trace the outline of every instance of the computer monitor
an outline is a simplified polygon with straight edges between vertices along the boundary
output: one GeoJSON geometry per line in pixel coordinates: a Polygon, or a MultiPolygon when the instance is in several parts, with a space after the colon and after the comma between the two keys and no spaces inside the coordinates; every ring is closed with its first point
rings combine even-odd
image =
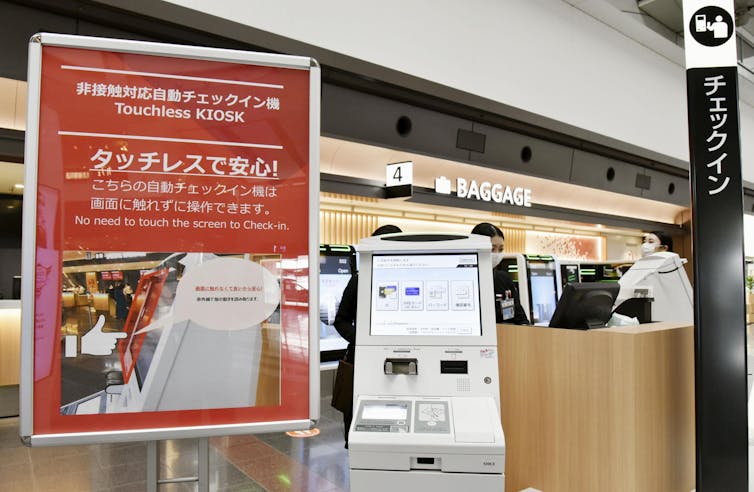
{"type": "Polygon", "coordinates": [[[550,327],[576,329],[587,329],[605,327],[613,312],[613,305],[618,294],[620,287],[617,283],[593,282],[584,282],[580,283],[570,283],[566,285],[549,324],[550,327]]]}
{"type": "Polygon", "coordinates": [[[479,285],[478,254],[474,253],[413,254],[409,253],[385,254],[375,254],[372,258],[370,332],[372,336],[482,336],[479,285]]]}

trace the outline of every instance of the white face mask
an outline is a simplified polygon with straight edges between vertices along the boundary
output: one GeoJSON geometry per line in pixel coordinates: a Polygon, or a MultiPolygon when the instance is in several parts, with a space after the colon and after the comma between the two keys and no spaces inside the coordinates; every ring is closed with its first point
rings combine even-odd
{"type": "Polygon", "coordinates": [[[650,255],[656,252],[657,247],[656,244],[652,243],[642,243],[641,247],[641,251],[642,257],[645,257],[650,255]]]}
{"type": "Polygon", "coordinates": [[[491,254],[492,267],[494,268],[502,261],[504,253],[500,252],[501,253],[493,252],[491,254]]]}

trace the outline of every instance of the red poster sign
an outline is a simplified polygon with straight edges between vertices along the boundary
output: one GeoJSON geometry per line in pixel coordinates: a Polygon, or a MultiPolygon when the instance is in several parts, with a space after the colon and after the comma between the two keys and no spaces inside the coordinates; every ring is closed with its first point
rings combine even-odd
{"type": "Polygon", "coordinates": [[[79,344],[46,343],[35,346],[33,385],[33,435],[300,421],[310,419],[309,372],[309,296],[289,298],[283,286],[292,281],[308,292],[310,246],[311,136],[313,129],[310,68],[254,64],[204,56],[193,58],[43,44],[40,79],[37,181],[36,269],[54,259],[52,279],[63,275],[63,287],[79,291],[73,300],[41,290],[39,273],[36,277],[34,340],[57,340],[76,332],[79,344]],[[82,265],[112,282],[100,292],[83,291],[82,265]],[[81,368],[118,367],[82,392],[81,368]]]}

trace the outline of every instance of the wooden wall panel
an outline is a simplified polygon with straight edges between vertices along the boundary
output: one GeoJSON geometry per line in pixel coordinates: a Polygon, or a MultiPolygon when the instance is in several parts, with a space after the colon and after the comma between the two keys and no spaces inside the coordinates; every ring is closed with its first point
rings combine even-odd
{"type": "Polygon", "coordinates": [[[370,236],[374,230],[378,227],[378,218],[374,215],[346,212],[324,210],[320,212],[320,243],[325,244],[357,244],[362,238],[370,236]]]}
{"type": "Polygon", "coordinates": [[[525,253],[526,239],[526,231],[523,229],[518,229],[501,227],[505,237],[505,253],[525,253]]]}

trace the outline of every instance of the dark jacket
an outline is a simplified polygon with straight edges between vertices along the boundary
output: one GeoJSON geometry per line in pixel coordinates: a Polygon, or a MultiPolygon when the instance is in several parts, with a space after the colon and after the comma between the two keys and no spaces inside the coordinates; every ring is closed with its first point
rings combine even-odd
{"type": "Polygon", "coordinates": [[[521,304],[518,290],[514,282],[506,272],[500,269],[495,269],[493,272],[493,286],[496,297],[495,307],[496,319],[496,323],[509,323],[523,325],[531,324],[525,310],[521,304]],[[498,294],[504,299],[509,295],[513,297],[514,301],[514,315],[513,319],[503,319],[503,314],[497,301],[498,294]]]}
{"type": "Polygon", "coordinates": [[[121,285],[118,285],[113,288],[112,295],[115,301],[116,313],[116,319],[126,320],[129,312],[129,308],[126,295],[123,290],[125,286],[121,285]]]}
{"type": "Polygon", "coordinates": [[[358,274],[353,274],[344,290],[341,300],[333,325],[337,331],[348,343],[345,359],[350,363],[354,363],[356,329],[355,325],[357,306],[358,284],[358,274]]]}

